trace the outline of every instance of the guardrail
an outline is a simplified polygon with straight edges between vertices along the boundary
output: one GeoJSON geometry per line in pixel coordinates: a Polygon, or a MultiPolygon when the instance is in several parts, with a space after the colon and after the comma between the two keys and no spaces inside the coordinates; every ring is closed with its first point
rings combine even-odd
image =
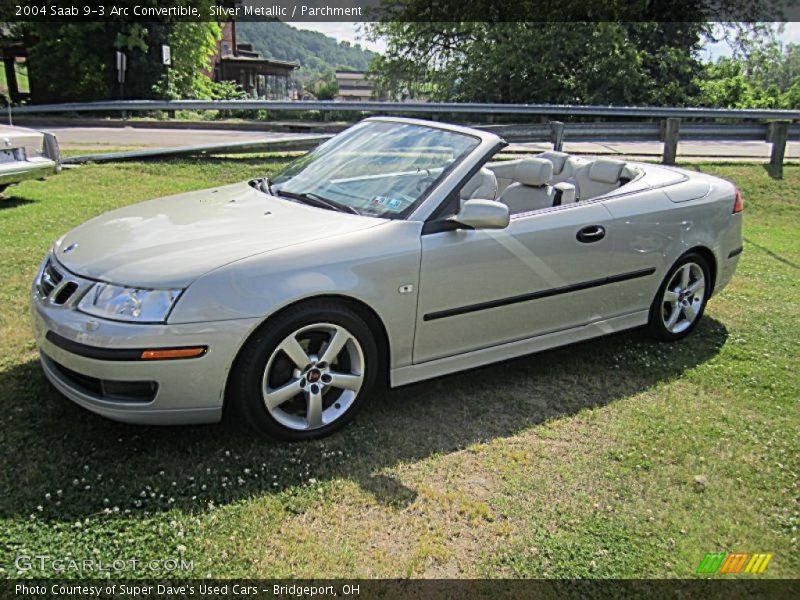
{"type": "Polygon", "coordinates": [[[194,110],[251,110],[365,112],[397,114],[472,114],[495,115],[574,116],[656,118],[676,117],[685,119],[698,118],[800,120],[800,110],[690,108],[668,107],[623,107],[591,105],[511,104],[489,103],[409,103],[372,101],[362,102],[239,100],[122,100],[79,103],[28,105],[14,107],[11,112],[15,115],[74,112],[123,112],[194,110]]]}
{"type": "Polygon", "coordinates": [[[98,112],[137,112],[193,110],[252,111],[266,110],[302,112],[319,111],[325,115],[331,112],[425,115],[436,119],[457,115],[484,115],[490,122],[495,115],[520,115],[532,118],[563,117],[629,118],[627,122],[570,122],[554,121],[538,123],[507,125],[484,125],[480,127],[497,132],[510,142],[529,142],[549,140],[560,150],[566,137],[572,140],[659,140],[663,142],[662,162],[674,165],[679,139],[762,140],[772,144],[770,164],[774,176],[781,177],[788,136],[800,136],[800,110],[653,107],[622,107],[589,105],[438,103],[356,102],[320,101],[208,100],[126,100],[17,106],[11,112],[16,115],[98,112]]]}
{"type": "MultiPolygon", "coordinates": [[[[586,141],[651,141],[659,139],[663,142],[665,124],[661,121],[639,122],[564,123],[564,139],[586,141]]],[[[693,140],[740,140],[769,141],[770,123],[694,123],[681,120],[680,127],[680,139],[693,140]]],[[[535,140],[549,140],[552,136],[553,127],[549,122],[540,124],[488,125],[479,125],[478,128],[494,132],[510,142],[525,142],[535,140]]],[[[800,138],[800,124],[791,124],[789,128],[789,136],[800,138]]]]}
{"type": "Polygon", "coordinates": [[[685,122],[675,116],[660,121],[631,123],[568,123],[553,121],[546,124],[522,125],[497,125],[479,126],[501,136],[509,142],[522,142],[550,140],[556,150],[561,150],[565,139],[587,141],[647,141],[658,140],[663,142],[662,163],[670,165],[676,162],[678,140],[712,140],[763,141],[771,144],[770,170],[774,177],[781,178],[783,174],[783,165],[786,152],[786,145],[790,135],[800,138],[800,125],[785,120],[762,123],[743,123],[685,122]]]}

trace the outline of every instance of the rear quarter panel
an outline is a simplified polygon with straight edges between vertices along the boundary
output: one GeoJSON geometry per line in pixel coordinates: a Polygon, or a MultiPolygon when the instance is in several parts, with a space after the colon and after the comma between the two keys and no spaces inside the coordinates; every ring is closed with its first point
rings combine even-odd
{"type": "Polygon", "coordinates": [[[690,249],[700,247],[708,249],[714,255],[715,291],[721,290],[731,278],[739,256],[728,257],[742,246],[741,214],[732,214],[735,195],[735,186],[724,180],[697,173],[685,172],[687,179],[669,186],[606,198],[604,203],[615,219],[615,241],[610,258],[614,271],[622,272],[651,267],[656,269],[654,276],[617,285],[619,294],[617,300],[624,311],[640,310],[649,307],[664,277],[674,263],[690,249]]]}

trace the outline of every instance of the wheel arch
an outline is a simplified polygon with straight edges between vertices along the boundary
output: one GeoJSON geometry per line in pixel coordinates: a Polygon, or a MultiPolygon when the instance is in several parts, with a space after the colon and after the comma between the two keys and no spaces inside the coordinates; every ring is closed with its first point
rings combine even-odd
{"type": "Polygon", "coordinates": [[[381,381],[388,385],[391,354],[390,340],[385,324],[376,311],[364,301],[342,294],[324,294],[298,299],[284,306],[277,311],[269,315],[245,337],[238,348],[227,375],[223,396],[223,411],[229,403],[228,398],[231,387],[231,380],[236,370],[236,366],[245,347],[254,336],[282,314],[301,305],[321,301],[336,302],[348,307],[359,315],[365,322],[370,330],[375,336],[381,362],[381,381]]]}
{"type": "Polygon", "coordinates": [[[710,283],[708,296],[709,298],[713,295],[718,271],[718,265],[716,256],[711,249],[706,246],[700,245],[696,245],[687,250],[677,259],[673,265],[689,254],[695,253],[703,257],[706,261],[709,267],[710,271],[709,275],[710,279],[710,283]]]}

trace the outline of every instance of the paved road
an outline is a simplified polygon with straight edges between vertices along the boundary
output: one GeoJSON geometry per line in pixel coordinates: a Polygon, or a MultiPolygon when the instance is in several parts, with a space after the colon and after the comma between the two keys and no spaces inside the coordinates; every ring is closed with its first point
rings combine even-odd
{"type": "MultiPolygon", "coordinates": [[[[214,130],[202,129],[165,129],[130,127],[119,128],[111,127],[50,127],[46,129],[56,133],[63,148],[71,150],[83,150],[95,152],[113,148],[129,149],[170,147],[254,140],[293,138],[299,134],[259,131],[214,130]]],[[[771,145],[763,142],[747,141],[687,141],[679,144],[678,155],[681,160],[705,160],[709,159],[724,160],[763,160],[769,157],[771,145]]],[[[661,142],[610,142],[604,143],[566,142],[565,151],[580,154],[594,154],[649,158],[661,156],[662,146],[661,142]]],[[[787,145],[787,159],[800,160],[800,142],[790,141],[787,145]]],[[[548,143],[530,144],[512,144],[510,150],[537,149],[551,149],[548,143]]]]}
{"type": "Polygon", "coordinates": [[[297,137],[297,134],[250,131],[192,129],[125,128],[103,127],[47,127],[47,130],[56,134],[62,147],[72,149],[100,150],[104,148],[137,148],[154,148],[223,143],[230,141],[241,141],[271,139],[280,139],[288,137],[297,137]]]}

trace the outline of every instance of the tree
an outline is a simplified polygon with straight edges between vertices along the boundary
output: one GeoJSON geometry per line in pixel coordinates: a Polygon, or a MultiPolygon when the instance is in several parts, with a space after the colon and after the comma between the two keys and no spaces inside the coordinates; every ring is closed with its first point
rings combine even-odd
{"type": "Polygon", "coordinates": [[[174,99],[198,97],[209,98],[214,94],[207,72],[211,56],[215,53],[221,32],[220,26],[216,23],[202,22],[186,22],[182,21],[174,24],[170,29],[167,38],[171,53],[171,66],[164,73],[155,85],[155,89],[162,97],[174,99]]]}
{"type": "MultiPolygon", "coordinates": [[[[36,101],[45,102],[80,101],[119,98],[122,93],[117,83],[116,51],[124,51],[127,57],[126,79],[124,89],[125,98],[142,98],[209,97],[211,83],[206,74],[220,34],[219,24],[212,22],[187,22],[170,18],[149,22],[132,22],[120,17],[98,22],[29,22],[17,24],[21,34],[31,41],[28,61],[32,92],[36,101]],[[172,64],[168,69],[162,61],[162,45],[170,45],[172,64]]],[[[137,4],[155,6],[158,0],[143,0],[137,4]]]]}
{"type": "Polygon", "coordinates": [[[752,105],[752,89],[745,77],[742,63],[736,60],[725,58],[714,64],[708,65],[706,73],[697,81],[700,89],[698,104],[714,107],[746,107],[752,105]]]}
{"type": "Polygon", "coordinates": [[[325,78],[325,80],[318,85],[315,92],[317,99],[322,100],[333,100],[339,94],[339,86],[332,74],[325,78]]]}
{"type": "Polygon", "coordinates": [[[682,24],[624,23],[607,22],[595,23],[398,23],[374,24],[373,34],[388,37],[387,54],[372,63],[371,70],[384,87],[397,93],[404,89],[439,100],[486,102],[521,102],[628,104],[654,104],[681,103],[701,66],[686,49],[686,38],[694,39],[694,32],[681,30],[682,24]],[[679,39],[680,49],[670,45],[673,39],[679,39]]]}
{"type": "MultiPolygon", "coordinates": [[[[699,92],[697,80],[704,70],[699,55],[702,40],[714,29],[706,19],[710,16],[704,0],[666,0],[655,3],[644,0],[608,0],[601,5],[592,4],[590,8],[601,12],[589,15],[585,1],[566,0],[556,3],[522,0],[511,5],[479,0],[467,4],[449,0],[408,0],[385,6],[380,19],[367,29],[371,39],[386,38],[388,51],[370,64],[373,77],[395,94],[420,93],[437,100],[466,101],[678,105],[691,103],[699,92]],[[442,20],[458,14],[459,23],[442,20]]],[[[727,15],[754,15],[752,4],[738,0],[720,0],[714,3],[727,15]]]]}
{"type": "Polygon", "coordinates": [[[800,45],[792,44],[782,45],[770,30],[759,38],[749,40],[737,48],[732,57],[723,57],[708,65],[698,79],[699,92],[698,105],[739,108],[800,108],[800,45]]]}

